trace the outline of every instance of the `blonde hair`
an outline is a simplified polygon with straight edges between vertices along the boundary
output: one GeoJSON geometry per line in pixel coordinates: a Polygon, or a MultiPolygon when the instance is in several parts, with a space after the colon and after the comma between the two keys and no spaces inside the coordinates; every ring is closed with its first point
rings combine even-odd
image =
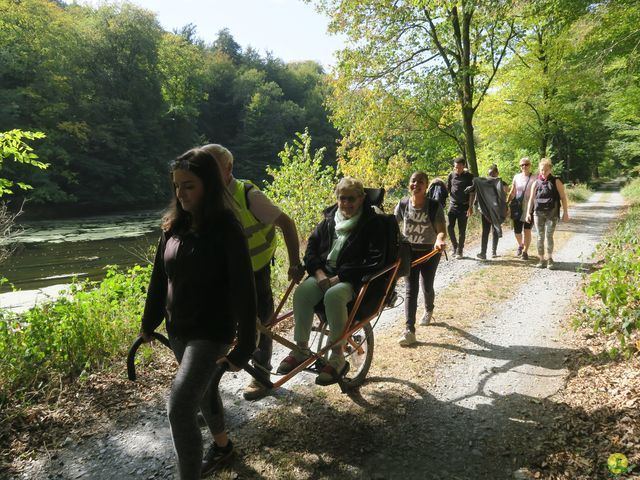
{"type": "Polygon", "coordinates": [[[201,147],[204,150],[210,154],[215,158],[218,163],[220,167],[227,168],[233,168],[234,159],[232,153],[228,149],[223,146],[219,144],[208,144],[201,147]]]}
{"type": "Polygon", "coordinates": [[[362,182],[350,176],[346,176],[341,179],[336,186],[335,191],[336,196],[340,194],[340,192],[347,191],[352,191],[362,198],[364,195],[364,188],[362,182]]]}
{"type": "Polygon", "coordinates": [[[541,158],[540,162],[539,163],[539,167],[543,166],[547,166],[551,171],[553,165],[550,159],[548,158],[541,158]]]}

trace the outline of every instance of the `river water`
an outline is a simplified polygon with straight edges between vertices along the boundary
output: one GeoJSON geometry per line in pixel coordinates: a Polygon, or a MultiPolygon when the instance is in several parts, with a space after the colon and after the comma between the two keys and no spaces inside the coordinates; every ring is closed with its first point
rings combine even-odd
{"type": "MultiPolygon", "coordinates": [[[[78,218],[52,221],[35,221],[22,223],[23,232],[15,238],[16,249],[6,262],[0,265],[0,277],[5,277],[16,288],[22,290],[33,290],[57,284],[70,283],[73,278],[98,280],[103,277],[106,265],[116,265],[126,267],[136,264],[144,264],[152,259],[152,250],[156,245],[160,232],[161,211],[143,211],[122,215],[114,215],[78,218]]],[[[0,289],[0,294],[11,290],[11,286],[3,285],[0,289]]]]}

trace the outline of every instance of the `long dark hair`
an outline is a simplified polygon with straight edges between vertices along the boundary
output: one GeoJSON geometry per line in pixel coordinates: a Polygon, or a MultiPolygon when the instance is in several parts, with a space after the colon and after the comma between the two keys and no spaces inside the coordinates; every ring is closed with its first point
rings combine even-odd
{"type": "Polygon", "coordinates": [[[202,225],[209,225],[219,213],[226,209],[228,205],[232,204],[231,196],[223,182],[217,160],[208,152],[201,148],[194,148],[184,153],[171,162],[169,175],[173,193],[169,207],[163,216],[162,227],[164,231],[171,231],[175,233],[185,233],[194,227],[192,215],[183,209],[176,195],[176,191],[173,182],[173,173],[177,170],[185,170],[194,174],[203,182],[204,194],[201,206],[202,210],[202,225]]]}

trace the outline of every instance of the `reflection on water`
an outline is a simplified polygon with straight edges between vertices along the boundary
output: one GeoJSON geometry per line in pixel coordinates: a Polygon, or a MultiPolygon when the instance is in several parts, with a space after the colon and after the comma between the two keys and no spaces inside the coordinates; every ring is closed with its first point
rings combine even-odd
{"type": "MultiPolygon", "coordinates": [[[[159,236],[160,211],[150,211],[124,215],[115,215],[55,221],[39,221],[22,224],[24,231],[14,239],[19,243],[15,252],[4,264],[0,265],[0,277],[5,277],[18,289],[34,289],[54,284],[67,283],[75,276],[81,279],[100,279],[104,274],[104,266],[109,265],[117,265],[127,267],[137,263],[144,263],[149,260],[149,251],[156,243],[159,236]]],[[[1,287],[0,292],[9,290],[8,287],[1,287]]]]}

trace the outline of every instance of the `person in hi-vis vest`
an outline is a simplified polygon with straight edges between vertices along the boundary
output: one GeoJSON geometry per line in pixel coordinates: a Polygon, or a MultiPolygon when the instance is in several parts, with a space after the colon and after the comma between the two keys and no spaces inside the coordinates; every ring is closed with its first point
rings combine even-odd
{"type": "MultiPolygon", "coordinates": [[[[209,144],[201,147],[212,154],[219,164],[223,179],[236,203],[235,210],[247,236],[256,285],[258,317],[263,324],[269,321],[274,311],[273,293],[271,287],[271,270],[270,265],[276,248],[275,227],[279,227],[282,232],[289,258],[288,276],[290,280],[300,281],[305,273],[300,261],[299,241],[295,222],[275,205],[270,200],[258,187],[248,180],[240,180],[233,177],[233,156],[228,149],[218,144],[209,144]]],[[[271,370],[272,339],[265,335],[261,335],[253,360],[267,370],[271,370]]],[[[253,379],[244,391],[244,399],[251,400],[262,398],[269,392],[259,381],[253,379]]]]}

